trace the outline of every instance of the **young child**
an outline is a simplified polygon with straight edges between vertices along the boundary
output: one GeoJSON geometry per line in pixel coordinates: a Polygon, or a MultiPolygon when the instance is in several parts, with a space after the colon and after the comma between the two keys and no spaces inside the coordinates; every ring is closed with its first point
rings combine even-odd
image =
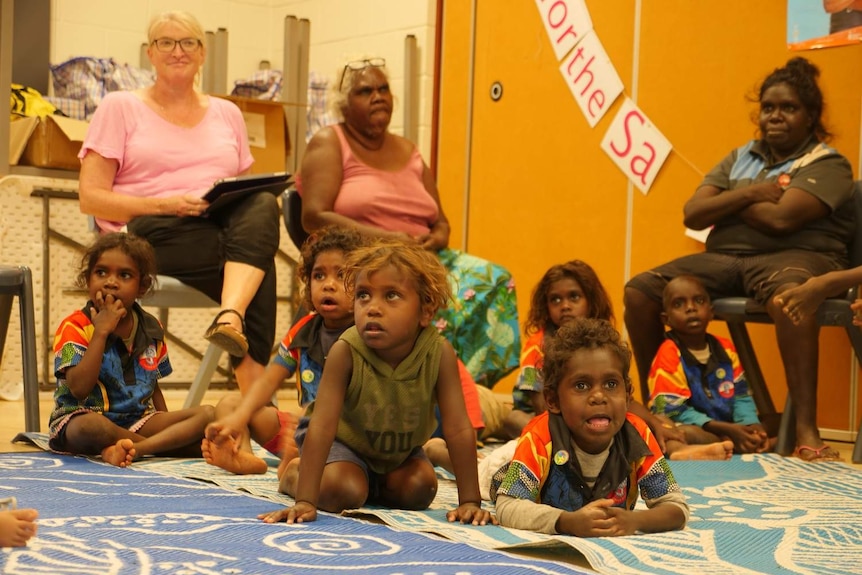
{"type": "Polygon", "coordinates": [[[652,364],[649,379],[651,409],[678,424],[690,446],[700,445],[703,449],[699,455],[690,450],[679,458],[674,452],[668,456],[672,459],[728,459],[732,453],[759,453],[769,450],[769,440],[759,418],[735,349],[729,340],[709,334],[707,330],[713,315],[710,298],[702,283],[696,277],[684,275],[672,279],[664,289],[662,319],[670,328],[652,364]]]}
{"type": "Polygon", "coordinates": [[[581,260],[573,260],[565,263],[554,265],[546,271],[532,292],[530,310],[524,329],[526,338],[521,355],[521,369],[513,391],[514,410],[506,417],[504,424],[506,439],[517,438],[531,418],[545,411],[541,369],[543,355],[542,350],[546,335],[551,336],[564,324],[581,317],[602,319],[613,323],[614,317],[610,298],[593,268],[581,260]]]}
{"type": "MultiPolygon", "coordinates": [[[[531,302],[531,307],[525,330],[527,337],[521,359],[521,372],[513,393],[515,408],[504,421],[504,428],[508,436],[517,438],[531,418],[545,412],[541,370],[544,344],[562,325],[584,317],[614,322],[614,314],[610,297],[593,268],[588,264],[578,259],[561,264],[557,264],[548,269],[534,289],[531,302]]],[[[483,499],[490,500],[490,488],[493,476],[500,467],[510,461],[515,452],[517,440],[512,439],[479,462],[479,476],[483,499]]],[[[668,441],[674,440],[673,447],[680,450],[685,448],[684,437],[670,426],[666,427],[639,402],[632,400],[629,404],[629,410],[646,421],[651,428],[661,448],[665,448],[668,441]]]]}
{"type": "Polygon", "coordinates": [[[336,340],[354,323],[353,300],[344,290],[343,271],[345,258],[363,244],[362,236],[352,228],[329,226],[309,236],[303,245],[298,270],[303,288],[304,304],[313,311],[296,322],[284,337],[275,356],[264,373],[243,396],[235,395],[226,396],[215,406],[216,420],[207,427],[202,449],[205,461],[236,474],[266,473],[267,463],[252,453],[251,439],[282,459],[281,469],[298,454],[293,437],[297,424],[296,416],[272,405],[271,398],[285,379],[295,375],[298,404],[304,408],[316,398],[325,359],[336,340]]]}
{"type": "Polygon", "coordinates": [[[206,425],[212,420],[214,412],[210,405],[169,412],[157,380],[172,372],[162,327],[157,319],[144,311],[136,301],[153,286],[156,270],[155,256],[149,243],[139,237],[123,233],[111,233],[102,236],[87,250],[82,259],[78,283],[89,291],[89,300],[85,307],[64,319],[54,338],[55,370],[58,382],[54,396],[55,408],[50,417],[50,447],[56,451],[89,455],[100,454],[105,462],[122,467],[128,466],[137,458],[148,455],[201,456],[200,445],[206,425]]]}
{"type": "Polygon", "coordinates": [[[447,513],[449,520],[482,525],[495,521],[481,506],[477,478],[475,433],[467,415],[454,350],[430,323],[436,311],[447,303],[450,293],[447,272],[435,255],[415,243],[382,239],[351,254],[345,268],[345,286],[354,294],[355,322],[332,347],[326,362],[317,399],[308,409],[296,434],[301,456],[290,462],[281,477],[279,490],[295,498],[295,506],[259,516],[266,522],[300,522],[316,520],[318,508],[334,513],[372,503],[389,507],[417,510],[428,508],[437,491],[436,473],[421,448],[436,427],[435,405],[439,405],[444,434],[452,456],[460,502],[458,508],[447,513]]]}
{"type": "Polygon", "coordinates": [[[36,534],[38,513],[35,509],[16,509],[15,497],[0,498],[0,548],[9,547],[22,547],[36,534]]]}
{"type": "Polygon", "coordinates": [[[627,411],[632,389],[629,373],[632,354],[608,321],[586,318],[566,323],[544,344],[543,378],[547,411],[530,422],[521,435],[513,460],[495,475],[491,495],[497,506],[497,517],[503,526],[554,534],[567,534],[585,537],[630,535],[639,532],[660,532],[683,528],[689,515],[687,503],[649,428],[643,420],[627,411]],[[649,509],[634,511],[638,491],[649,509]]]}

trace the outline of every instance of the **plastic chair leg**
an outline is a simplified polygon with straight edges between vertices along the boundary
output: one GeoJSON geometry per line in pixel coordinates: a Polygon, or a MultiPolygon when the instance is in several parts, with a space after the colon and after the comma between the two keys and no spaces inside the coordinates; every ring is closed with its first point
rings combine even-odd
{"type": "Polygon", "coordinates": [[[19,299],[21,331],[23,379],[25,402],[25,429],[29,432],[40,432],[39,397],[39,384],[37,372],[37,358],[35,336],[35,311],[32,280],[32,275],[30,269],[21,267],[24,274],[19,299]]]}
{"type": "Polygon", "coordinates": [[[795,449],[796,438],[795,417],[795,410],[789,395],[788,395],[780,423],[776,446],[776,453],[783,456],[791,455],[795,449]]]}
{"type": "Polygon", "coordinates": [[[860,424],[852,454],[852,463],[862,464],[862,424],[860,424]]]}

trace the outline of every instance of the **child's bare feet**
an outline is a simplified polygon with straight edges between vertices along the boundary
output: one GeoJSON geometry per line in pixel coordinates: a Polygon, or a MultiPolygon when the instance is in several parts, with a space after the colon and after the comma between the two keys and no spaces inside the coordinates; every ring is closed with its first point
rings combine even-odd
{"type": "Polygon", "coordinates": [[[136,451],[133,443],[131,439],[120,439],[114,444],[109,446],[102,450],[101,455],[103,461],[119,467],[127,467],[133,462],[136,451]]]}
{"type": "Polygon", "coordinates": [[[670,460],[726,460],[731,459],[733,452],[733,441],[726,440],[709,444],[693,445],[687,445],[676,450],[668,456],[670,460]]]}
{"type": "Polygon", "coordinates": [[[281,457],[281,461],[278,467],[277,474],[280,479],[285,468],[291,461],[299,456],[299,450],[295,440],[295,435],[298,424],[298,418],[293,414],[289,414],[289,422],[280,430],[281,440],[280,449],[281,457]]]}
{"type": "Polygon", "coordinates": [[[431,463],[436,467],[441,467],[453,473],[453,467],[448,450],[448,446],[443,438],[436,437],[432,437],[423,445],[423,449],[431,463]]]}
{"type": "Polygon", "coordinates": [[[252,453],[237,448],[236,442],[232,439],[228,438],[217,443],[204,438],[201,445],[201,449],[203,457],[207,463],[221,468],[229,472],[240,475],[255,474],[262,474],[266,473],[268,466],[266,462],[252,453]]]}
{"type": "Polygon", "coordinates": [[[0,547],[18,547],[25,546],[27,541],[35,535],[37,531],[37,527],[36,520],[38,516],[38,512],[34,509],[14,509],[8,510],[0,511],[0,547]]]}

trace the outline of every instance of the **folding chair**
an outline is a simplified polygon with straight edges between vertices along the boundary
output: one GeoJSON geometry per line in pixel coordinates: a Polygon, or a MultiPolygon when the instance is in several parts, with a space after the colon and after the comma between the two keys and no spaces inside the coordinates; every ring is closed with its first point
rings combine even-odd
{"type": "MultiPolygon", "coordinates": [[[[776,410],[762,373],[745,324],[749,323],[772,324],[772,320],[763,306],[759,305],[755,300],[743,297],[716,298],[713,302],[715,318],[726,322],[753,394],[760,417],[777,414],[776,410]]],[[[827,299],[817,308],[816,317],[819,326],[844,326],[858,362],[862,366],[862,329],[852,324],[853,314],[850,305],[858,297],[858,287],[854,287],[842,298],[827,299]]],[[[776,451],[784,456],[792,453],[795,447],[795,421],[791,399],[788,395],[780,423],[776,451]]],[[[857,226],[856,234],[849,247],[850,267],[862,266],[862,180],[856,186],[855,202],[857,226]]],[[[857,434],[852,457],[853,463],[862,463],[862,423],[857,434]]]]}
{"type": "Polygon", "coordinates": [[[302,217],[302,199],[298,192],[295,188],[290,188],[282,193],[282,203],[283,219],[286,229],[291,240],[297,248],[301,249],[302,245],[309,235],[302,226],[301,215],[302,217]]]}
{"type": "MultiPolygon", "coordinates": [[[[156,289],[140,299],[140,305],[159,308],[158,316],[167,334],[169,310],[173,308],[220,308],[219,304],[201,292],[170,276],[158,275],[156,289]]],[[[184,403],[183,408],[189,408],[200,404],[216,370],[223,350],[215,344],[210,343],[201,359],[201,363],[191,384],[184,403]]],[[[196,350],[181,340],[174,338],[172,342],[193,355],[199,355],[196,350]]]]}

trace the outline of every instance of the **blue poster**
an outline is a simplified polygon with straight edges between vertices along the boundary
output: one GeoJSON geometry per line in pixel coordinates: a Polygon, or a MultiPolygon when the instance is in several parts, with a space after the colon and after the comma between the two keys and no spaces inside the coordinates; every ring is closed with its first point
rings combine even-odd
{"type": "Polygon", "coordinates": [[[853,44],[862,42],[862,0],[788,0],[787,39],[788,48],[792,50],[808,50],[853,44]]]}

